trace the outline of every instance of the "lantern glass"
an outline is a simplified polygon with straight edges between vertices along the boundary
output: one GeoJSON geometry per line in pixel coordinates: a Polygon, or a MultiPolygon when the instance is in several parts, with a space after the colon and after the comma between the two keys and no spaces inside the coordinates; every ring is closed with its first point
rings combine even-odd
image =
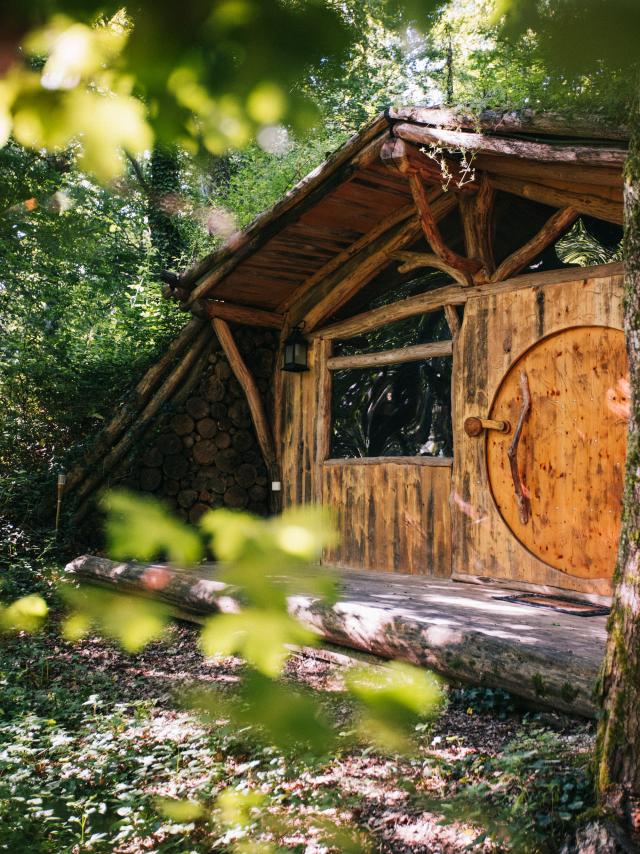
{"type": "Polygon", "coordinates": [[[283,370],[297,372],[306,371],[308,368],[307,363],[308,345],[301,333],[299,329],[295,328],[285,342],[284,351],[283,370]]]}

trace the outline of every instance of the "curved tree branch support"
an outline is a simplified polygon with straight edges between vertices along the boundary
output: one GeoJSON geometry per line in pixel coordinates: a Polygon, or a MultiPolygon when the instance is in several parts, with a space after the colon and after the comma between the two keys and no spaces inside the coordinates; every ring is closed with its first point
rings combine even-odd
{"type": "MultiPolygon", "coordinates": [[[[272,433],[267,420],[258,388],[252,375],[246,365],[238,348],[228,323],[220,317],[214,317],[212,321],[213,328],[234,374],[245,394],[256,435],[270,478],[272,482],[280,480],[279,470],[272,433]]],[[[277,506],[279,493],[272,492],[271,508],[274,512],[278,510],[277,506]]]]}

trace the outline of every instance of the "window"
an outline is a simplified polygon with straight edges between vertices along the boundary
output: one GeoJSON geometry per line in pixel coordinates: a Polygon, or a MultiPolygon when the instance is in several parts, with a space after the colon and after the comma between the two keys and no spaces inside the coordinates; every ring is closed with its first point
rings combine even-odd
{"type": "MultiPolygon", "coordinates": [[[[332,415],[329,457],[336,459],[393,456],[451,457],[453,450],[451,415],[451,376],[452,360],[450,355],[423,358],[394,364],[347,368],[332,371],[332,415]]],[[[334,343],[334,356],[356,356],[402,350],[407,347],[451,340],[443,311],[408,318],[355,338],[334,343]]]]}

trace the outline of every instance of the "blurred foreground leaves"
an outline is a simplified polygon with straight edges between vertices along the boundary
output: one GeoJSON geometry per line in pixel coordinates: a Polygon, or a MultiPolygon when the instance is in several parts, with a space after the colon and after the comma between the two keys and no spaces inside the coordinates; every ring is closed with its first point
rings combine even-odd
{"type": "MultiPolygon", "coordinates": [[[[236,612],[212,614],[201,629],[200,646],[206,656],[240,655],[248,664],[234,692],[206,689],[193,690],[183,700],[210,720],[249,732],[252,740],[294,756],[325,757],[345,744],[345,733],[338,733],[316,693],[291,687],[281,676],[285,662],[295,647],[317,644],[320,638],[288,613],[287,594],[304,592],[330,605],[337,598],[337,578],[317,568],[324,544],[335,540],[335,533],[325,512],[315,507],[295,508],[269,520],[223,510],[211,511],[202,518],[199,532],[172,518],[160,502],[117,491],[106,497],[107,531],[116,557],[148,560],[162,555],[193,571],[193,562],[210,550],[221,562],[219,574],[233,589],[236,612]]],[[[405,663],[392,663],[381,666],[360,667],[347,674],[345,686],[356,716],[356,738],[391,753],[410,752],[415,725],[437,713],[443,698],[438,677],[405,663]]],[[[69,610],[62,632],[70,641],[95,631],[116,641],[132,654],[162,637],[171,617],[169,608],[151,597],[151,587],[139,596],[88,586],[65,585],[60,590],[69,610]]],[[[260,793],[231,789],[221,793],[216,806],[221,827],[249,825],[260,806],[260,793]]],[[[35,628],[46,613],[46,605],[37,597],[28,597],[8,608],[17,626],[35,628]]],[[[201,818],[200,805],[183,800],[163,799],[156,804],[160,813],[173,821],[192,822],[201,818]]],[[[328,820],[322,834],[346,851],[362,850],[360,843],[328,820]]],[[[233,850],[255,851],[246,840],[233,850]]]]}
{"type": "Polygon", "coordinates": [[[154,138],[195,150],[201,146],[215,155],[246,144],[257,131],[285,122],[300,129],[308,127],[317,116],[311,101],[296,93],[295,83],[311,65],[339,63],[350,40],[349,30],[338,11],[324,1],[289,3],[274,0],[222,0],[185,3],[179,8],[166,0],[143,0],[127,8],[118,3],[26,0],[2,11],[0,26],[0,146],[12,135],[23,145],[60,151],[77,139],[82,143],[81,166],[108,181],[123,171],[122,149],[133,155],[150,148],[154,138]]]}

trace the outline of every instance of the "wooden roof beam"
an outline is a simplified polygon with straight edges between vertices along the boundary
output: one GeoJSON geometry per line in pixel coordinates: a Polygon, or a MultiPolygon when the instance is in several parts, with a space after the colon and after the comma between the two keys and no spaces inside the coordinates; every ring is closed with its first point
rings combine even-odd
{"type": "Polygon", "coordinates": [[[579,212],[571,207],[566,207],[557,211],[531,239],[504,260],[498,267],[490,280],[495,281],[501,281],[517,274],[531,261],[535,259],[539,254],[568,230],[579,216],[579,212]]]}
{"type": "Polygon", "coordinates": [[[281,329],[284,323],[284,315],[274,312],[249,306],[244,306],[216,300],[196,300],[191,307],[193,313],[200,317],[212,319],[217,318],[230,322],[234,322],[250,326],[281,329]]]}
{"type": "Polygon", "coordinates": [[[454,129],[475,130],[504,134],[527,134],[604,139],[627,141],[630,137],[630,127],[614,126],[604,123],[600,116],[566,116],[551,112],[539,112],[530,108],[518,110],[504,111],[485,109],[477,113],[466,113],[457,108],[441,107],[392,107],[387,110],[388,119],[454,129]]]}
{"type": "Polygon", "coordinates": [[[562,190],[535,183],[512,178],[503,177],[491,174],[490,179],[492,184],[496,189],[546,204],[552,207],[565,207],[569,205],[580,213],[595,217],[619,225],[623,224],[623,209],[622,204],[607,199],[575,192],[571,190],[562,190]]]}
{"type": "Polygon", "coordinates": [[[453,280],[462,285],[467,285],[468,281],[466,276],[458,270],[444,262],[439,256],[432,253],[426,253],[407,251],[398,251],[393,253],[392,258],[403,262],[398,268],[398,272],[405,274],[417,269],[430,268],[439,270],[448,274],[453,280]]]}
{"type": "Polygon", "coordinates": [[[380,160],[388,169],[406,179],[411,172],[417,172],[426,183],[441,186],[451,182],[458,193],[475,193],[478,189],[478,184],[468,170],[465,170],[457,160],[444,154],[439,154],[437,161],[431,158],[416,147],[411,145],[407,146],[403,140],[392,137],[383,144],[380,151],[380,160]]]}
{"type": "Polygon", "coordinates": [[[414,204],[404,206],[385,217],[373,228],[330,260],[295,289],[278,306],[278,312],[284,313],[293,308],[293,314],[296,314],[295,306],[301,303],[304,297],[332,273],[341,268],[352,258],[376,240],[387,231],[400,223],[409,219],[415,219],[416,214],[414,204]]]}
{"type": "Polygon", "coordinates": [[[420,170],[415,164],[415,152],[400,139],[396,139],[386,142],[381,148],[381,158],[388,167],[404,175],[408,178],[409,185],[425,236],[432,250],[449,268],[453,268],[463,275],[468,284],[473,283],[472,275],[480,270],[481,263],[477,257],[465,258],[449,248],[445,243],[442,237],[425,188],[420,170]]]}
{"type": "Polygon", "coordinates": [[[232,236],[222,248],[213,252],[180,276],[180,287],[191,291],[187,305],[209,293],[215,286],[243,261],[289,224],[297,221],[306,210],[350,178],[358,170],[377,160],[381,146],[389,135],[379,117],[363,132],[354,136],[320,166],[304,178],[272,207],[258,216],[246,229],[232,236]]]}
{"type": "Polygon", "coordinates": [[[401,139],[418,144],[442,146],[455,151],[490,153],[513,157],[524,158],[545,163],[554,162],[578,163],[583,165],[622,168],[627,155],[626,149],[584,144],[547,144],[512,138],[491,136],[469,132],[448,130],[403,122],[393,126],[393,134],[401,139]]]}
{"type": "Polygon", "coordinates": [[[371,331],[392,322],[419,314],[442,310],[447,304],[453,306],[465,304],[468,300],[478,296],[487,296],[529,288],[559,284],[580,279],[585,281],[607,276],[624,275],[624,266],[622,262],[613,262],[607,264],[579,269],[574,267],[529,273],[498,282],[489,282],[465,287],[453,284],[364,312],[334,323],[311,332],[310,338],[344,339],[371,331]]]}
{"type": "MultiPolygon", "coordinates": [[[[415,217],[411,217],[385,232],[356,255],[346,264],[338,269],[319,284],[317,290],[306,295],[303,303],[290,310],[288,320],[294,325],[304,320],[306,332],[313,330],[323,321],[337,311],[367,284],[389,261],[395,252],[409,245],[420,236],[421,226],[415,217]]],[[[447,215],[455,206],[456,200],[453,194],[443,194],[436,189],[432,190],[433,216],[437,220],[447,215]]]]}

